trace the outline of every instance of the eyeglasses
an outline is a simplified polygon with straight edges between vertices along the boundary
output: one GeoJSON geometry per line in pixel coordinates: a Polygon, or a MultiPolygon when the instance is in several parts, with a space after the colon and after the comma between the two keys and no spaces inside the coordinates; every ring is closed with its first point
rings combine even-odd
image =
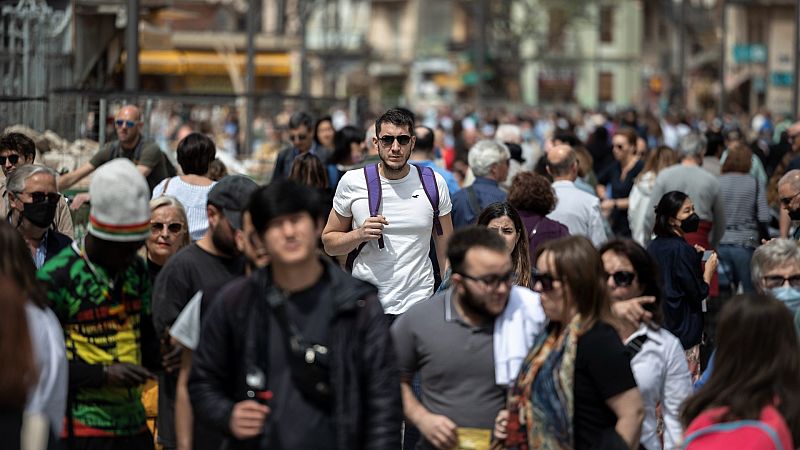
{"type": "Polygon", "coordinates": [[[121,128],[122,128],[124,124],[126,128],[133,128],[136,124],[136,122],[131,120],[124,120],[118,119],[115,121],[116,127],[121,128]]]}
{"type": "Polygon", "coordinates": [[[780,199],[780,203],[783,205],[788,207],[792,200],[799,195],[800,195],[800,192],[799,192],[789,197],[781,198],[780,199]]]}
{"type": "Polygon", "coordinates": [[[532,273],[532,282],[535,291],[535,285],[540,283],[542,288],[539,292],[548,292],[554,290],[554,281],[561,281],[550,273],[544,272],[540,272],[534,269],[532,273]]]}
{"type": "Polygon", "coordinates": [[[379,143],[384,147],[387,148],[392,146],[396,139],[399,145],[404,146],[408,144],[411,140],[411,135],[400,135],[398,136],[386,135],[378,138],[379,143]]]}
{"type": "Polygon", "coordinates": [[[458,274],[464,278],[480,283],[485,287],[493,290],[498,288],[502,284],[509,286],[513,281],[514,273],[513,270],[501,275],[493,274],[487,275],[480,277],[474,277],[467,274],[458,272],[458,274]]]}
{"type": "Polygon", "coordinates": [[[21,155],[13,154],[12,155],[4,156],[0,156],[0,165],[5,165],[7,160],[10,164],[14,165],[18,163],[20,156],[21,155]]]}
{"type": "Polygon", "coordinates": [[[296,135],[289,135],[290,142],[291,141],[303,141],[307,139],[308,135],[306,134],[300,134],[296,135]]]}
{"type": "Polygon", "coordinates": [[[57,204],[61,198],[61,194],[57,193],[32,192],[30,193],[22,192],[16,194],[25,194],[29,195],[32,199],[32,204],[36,204],[40,203],[47,202],[51,204],[57,204]]]}
{"type": "Polygon", "coordinates": [[[610,274],[606,274],[606,279],[613,278],[615,285],[619,287],[625,287],[630,286],[633,282],[636,276],[635,272],[622,271],[618,271],[610,274]]]}
{"type": "Polygon", "coordinates": [[[167,224],[159,222],[151,222],[151,233],[160,233],[166,225],[168,231],[171,233],[176,234],[181,232],[183,228],[183,224],[179,223],[171,223],[167,224]]]}
{"type": "Polygon", "coordinates": [[[766,288],[771,289],[781,287],[784,283],[788,282],[791,287],[800,288],[800,275],[793,275],[789,277],[785,277],[778,275],[771,276],[767,276],[763,277],[763,282],[766,288]]]}

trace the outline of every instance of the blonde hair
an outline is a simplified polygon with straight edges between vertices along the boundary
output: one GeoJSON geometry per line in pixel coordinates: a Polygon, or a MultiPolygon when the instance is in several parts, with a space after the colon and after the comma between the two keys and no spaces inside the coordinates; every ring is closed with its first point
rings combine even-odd
{"type": "MultiPolygon", "coordinates": [[[[184,208],[180,201],[176,198],[168,195],[162,195],[150,200],[149,205],[151,213],[151,218],[153,212],[162,207],[168,206],[174,208],[178,215],[179,219],[183,225],[183,239],[179,242],[180,248],[182,248],[190,244],[190,235],[188,227],[188,219],[184,208]]],[[[145,245],[140,250],[138,255],[147,260],[147,245],[145,245]]]]}

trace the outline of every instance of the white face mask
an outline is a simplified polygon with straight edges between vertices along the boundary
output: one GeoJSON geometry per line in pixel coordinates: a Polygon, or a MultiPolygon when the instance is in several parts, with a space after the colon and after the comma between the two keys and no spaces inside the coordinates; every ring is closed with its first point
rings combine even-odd
{"type": "Polygon", "coordinates": [[[800,289],[789,286],[770,289],[770,291],[774,297],[784,303],[790,310],[793,314],[800,308],[800,289]]]}

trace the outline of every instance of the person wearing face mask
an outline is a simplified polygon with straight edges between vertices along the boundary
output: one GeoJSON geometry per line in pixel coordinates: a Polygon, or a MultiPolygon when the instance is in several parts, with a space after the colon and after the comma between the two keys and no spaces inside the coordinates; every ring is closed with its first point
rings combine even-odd
{"type": "MultiPolygon", "coordinates": [[[[778,191],[781,208],[787,212],[791,221],[800,221],[800,200],[797,198],[800,197],[800,170],[791,170],[784,175],[778,182],[778,191]]],[[[792,236],[795,241],[800,240],[800,226],[796,227],[792,236]]]]}
{"type": "Polygon", "coordinates": [[[700,222],[691,199],[685,193],[678,191],[671,191],[662,196],[656,208],[656,222],[653,231],[657,238],[649,243],[647,250],[659,264],[664,285],[664,327],[678,337],[687,354],[690,370],[696,377],[699,373],[699,347],[702,337],[704,321],[703,317],[702,302],[709,294],[709,286],[718,264],[716,253],[711,252],[703,268],[701,262],[705,249],[697,245],[692,246],[685,239],[686,234],[696,231],[700,222]]]}
{"type": "Polygon", "coordinates": [[[56,174],[53,170],[44,166],[28,164],[18,168],[8,177],[7,192],[10,208],[7,219],[23,236],[34,260],[37,269],[42,267],[45,262],[70,245],[72,239],[56,230],[54,224],[57,208],[62,196],[57,191],[56,174]]]}
{"type": "Polygon", "coordinates": [[[780,238],[772,240],[758,248],[753,254],[751,277],[753,285],[762,293],[768,293],[785,304],[794,315],[800,310],[800,248],[795,240],[780,238]]]}

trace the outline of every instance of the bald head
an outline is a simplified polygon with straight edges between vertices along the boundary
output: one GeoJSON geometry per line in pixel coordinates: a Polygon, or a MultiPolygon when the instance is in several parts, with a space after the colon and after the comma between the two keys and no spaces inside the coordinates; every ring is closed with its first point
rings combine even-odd
{"type": "Polygon", "coordinates": [[[795,169],[788,172],[779,180],[778,184],[779,190],[782,185],[787,185],[795,189],[800,193],[800,170],[795,169]]]}
{"type": "Polygon", "coordinates": [[[139,139],[142,125],[140,109],[134,105],[125,105],[118,112],[115,119],[115,126],[118,138],[123,148],[129,149],[135,147],[139,139]]]}
{"type": "Polygon", "coordinates": [[[548,173],[553,177],[554,181],[559,180],[567,180],[574,181],[577,177],[578,168],[577,161],[577,156],[575,151],[571,146],[562,144],[554,147],[547,153],[546,160],[548,173]]]}

